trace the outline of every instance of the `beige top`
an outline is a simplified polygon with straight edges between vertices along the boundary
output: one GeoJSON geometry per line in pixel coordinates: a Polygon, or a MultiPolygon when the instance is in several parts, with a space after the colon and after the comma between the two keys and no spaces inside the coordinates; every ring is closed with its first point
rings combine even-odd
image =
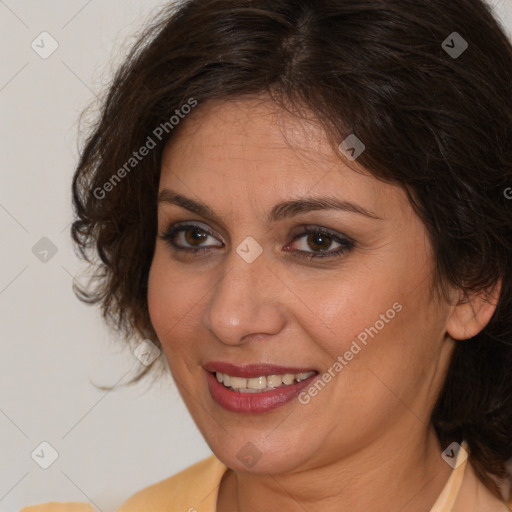
{"type": "MultiPolygon", "coordinates": [[[[220,482],[228,467],[213,455],[164,480],[139,491],[130,497],[116,512],[216,512],[216,504],[220,482]]],[[[509,512],[512,508],[512,499],[508,506],[495,498],[477,478],[463,450],[459,450],[452,473],[430,512],[509,512]]],[[[53,502],[24,508],[19,512],[93,512],[94,510],[90,505],[83,503],[57,503],[53,502]]],[[[467,444],[462,442],[462,447],[467,451],[467,444]]]]}
{"type": "MultiPolygon", "coordinates": [[[[508,506],[495,498],[494,496],[477,477],[462,449],[458,454],[453,470],[446,484],[430,512],[509,512],[512,508],[512,499],[508,506]]],[[[470,452],[466,442],[462,442],[462,447],[466,452],[470,452]]]]}

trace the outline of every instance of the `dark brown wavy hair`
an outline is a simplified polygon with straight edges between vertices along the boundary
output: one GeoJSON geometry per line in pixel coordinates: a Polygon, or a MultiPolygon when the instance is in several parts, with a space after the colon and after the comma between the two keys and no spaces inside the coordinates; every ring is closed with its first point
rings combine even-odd
{"type": "MultiPolygon", "coordinates": [[[[178,129],[186,111],[183,105],[210,100],[228,100],[267,94],[280,106],[298,113],[311,112],[324,128],[327,137],[335,146],[353,131],[367,146],[357,162],[379,179],[402,186],[429,233],[435,256],[435,287],[442,291],[448,284],[468,293],[492,289],[501,279],[502,286],[497,308],[489,324],[473,339],[457,342],[446,380],[431,419],[442,445],[467,440],[471,461],[479,477],[497,497],[503,498],[495,480],[508,478],[507,461],[512,458],[512,198],[512,43],[487,6],[480,0],[191,0],[167,7],[145,30],[119,69],[105,95],[101,111],[84,144],[72,188],[76,216],[71,234],[81,256],[91,264],[93,280],[74,290],[82,301],[99,304],[107,322],[129,342],[147,337],[160,346],[148,314],[147,283],[157,232],[156,206],[162,149],[178,129]],[[448,52],[463,40],[469,45],[461,55],[448,52]],[[144,156],[139,148],[153,146],[144,156]]],[[[149,371],[148,367],[130,382],[136,382],[149,371]]]]}

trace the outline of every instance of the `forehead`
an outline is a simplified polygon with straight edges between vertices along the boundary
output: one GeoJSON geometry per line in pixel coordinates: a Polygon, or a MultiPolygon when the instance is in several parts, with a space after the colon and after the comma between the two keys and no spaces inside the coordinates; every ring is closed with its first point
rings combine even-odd
{"type": "Polygon", "coordinates": [[[232,163],[231,168],[247,163],[251,165],[260,162],[266,163],[293,160],[305,171],[313,171],[313,167],[325,167],[340,166],[340,156],[336,156],[321,126],[312,116],[310,120],[298,117],[286,111],[268,98],[258,97],[249,99],[226,101],[210,101],[200,106],[187,118],[183,122],[176,134],[166,146],[163,157],[164,164],[169,158],[180,161],[180,155],[186,156],[189,163],[198,159],[226,160],[232,163]]]}
{"type": "Polygon", "coordinates": [[[289,113],[270,100],[257,98],[234,101],[212,101],[199,106],[190,117],[185,119],[174,137],[169,141],[163,153],[160,188],[169,187],[186,194],[202,195],[207,194],[233,202],[235,197],[244,198],[243,194],[257,196],[262,203],[278,196],[282,199],[329,194],[356,201],[385,216],[385,207],[392,195],[395,206],[407,209],[407,202],[402,190],[398,187],[382,183],[355,162],[345,161],[330,143],[322,127],[313,118],[306,120],[289,113]]]}

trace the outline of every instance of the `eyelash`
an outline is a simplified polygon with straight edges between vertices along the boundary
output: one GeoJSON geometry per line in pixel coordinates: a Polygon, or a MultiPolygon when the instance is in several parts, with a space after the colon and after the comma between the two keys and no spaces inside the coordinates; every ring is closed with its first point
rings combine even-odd
{"type": "MultiPolygon", "coordinates": [[[[355,245],[353,241],[348,238],[343,237],[325,228],[318,227],[306,228],[302,232],[295,236],[291,243],[309,234],[322,234],[341,245],[337,250],[326,252],[302,251],[298,250],[292,251],[294,256],[307,260],[330,258],[335,258],[351,250],[355,245]]],[[[216,238],[213,232],[206,228],[195,224],[176,224],[169,227],[163,235],[158,237],[175,250],[188,253],[197,254],[209,250],[210,246],[192,248],[179,246],[174,241],[176,234],[193,229],[201,231],[214,238],[216,238]]]]}

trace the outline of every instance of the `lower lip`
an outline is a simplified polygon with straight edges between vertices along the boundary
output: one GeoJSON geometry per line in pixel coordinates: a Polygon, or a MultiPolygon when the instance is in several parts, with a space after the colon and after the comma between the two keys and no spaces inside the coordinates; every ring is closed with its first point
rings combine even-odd
{"type": "Polygon", "coordinates": [[[312,382],[320,374],[315,374],[305,380],[292,385],[286,386],[269,391],[254,393],[246,393],[234,391],[226,387],[218,381],[214,373],[207,372],[207,376],[208,386],[212,397],[216,402],[227,410],[232,412],[251,413],[258,413],[270,411],[284,405],[298,396],[303,389],[309,386],[312,382]]]}

